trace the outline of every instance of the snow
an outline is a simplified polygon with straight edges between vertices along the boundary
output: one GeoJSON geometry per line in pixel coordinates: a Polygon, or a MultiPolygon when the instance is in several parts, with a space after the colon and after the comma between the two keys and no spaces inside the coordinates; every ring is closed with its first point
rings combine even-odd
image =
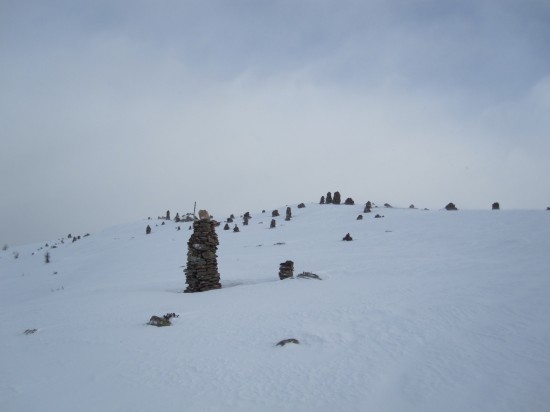
{"type": "Polygon", "coordinates": [[[35,244],[16,248],[20,258],[14,259],[13,250],[0,251],[0,411],[9,411],[394,411],[550,411],[550,211],[457,211],[380,208],[356,221],[362,206],[308,204],[301,210],[292,205],[293,220],[284,222],[284,206],[275,229],[269,229],[270,213],[253,213],[248,227],[236,218],[240,232],[217,230],[220,240],[218,263],[223,289],[195,294],[180,293],[186,287],[184,273],[190,224],[143,220],[114,227],[72,243],[66,239],[54,249],[35,244]],[[317,274],[323,279],[278,279],[279,262],[294,260],[295,275],[306,270],[317,274]],[[145,325],[151,316],[177,312],[172,327],[157,328],[145,325]],[[275,343],[290,337],[301,342],[280,347],[275,343]],[[341,240],[348,231],[355,240],[346,243],[341,240]],[[51,263],[44,263],[44,252],[51,253],[51,263]],[[144,235],[147,224],[152,225],[152,235],[144,235]],[[37,328],[33,335],[23,331],[37,328]],[[386,217],[374,219],[376,212],[386,217]]]}

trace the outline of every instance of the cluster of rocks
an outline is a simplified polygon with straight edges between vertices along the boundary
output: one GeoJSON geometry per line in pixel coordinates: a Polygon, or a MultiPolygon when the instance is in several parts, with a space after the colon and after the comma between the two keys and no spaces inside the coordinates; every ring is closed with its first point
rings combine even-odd
{"type": "Polygon", "coordinates": [[[152,316],[147,324],[150,325],[160,327],[166,326],[170,326],[171,324],[170,318],[175,318],[180,316],[174,313],[167,313],[161,317],[157,316],[156,315],[152,316]]]}
{"type": "Polygon", "coordinates": [[[298,273],[297,278],[306,279],[314,279],[321,280],[321,279],[317,274],[310,272],[303,272],[299,274],[298,273]]]}
{"type": "Polygon", "coordinates": [[[279,271],[279,278],[282,280],[293,277],[294,263],[293,261],[288,260],[280,264],[279,271]]]}
{"type": "MultiPolygon", "coordinates": [[[[331,192],[327,192],[326,197],[321,195],[320,204],[337,204],[337,205],[341,204],[341,197],[340,192],[336,191],[333,196],[331,192]]],[[[354,204],[352,199],[351,198],[347,198],[345,202],[345,204],[352,205],[354,204]]]]}
{"type": "Polygon", "coordinates": [[[188,286],[185,290],[186,293],[201,292],[221,288],[220,277],[217,265],[217,257],[216,253],[219,242],[218,237],[215,231],[216,221],[211,220],[207,211],[201,210],[199,213],[199,219],[193,223],[193,233],[188,242],[187,266],[184,271],[186,276],[186,282],[188,286]]]}

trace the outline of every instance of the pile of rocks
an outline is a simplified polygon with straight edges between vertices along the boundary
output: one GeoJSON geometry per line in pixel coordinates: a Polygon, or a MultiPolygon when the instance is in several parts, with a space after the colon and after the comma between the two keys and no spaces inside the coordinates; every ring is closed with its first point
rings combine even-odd
{"type": "Polygon", "coordinates": [[[366,202],[364,210],[364,213],[369,213],[371,212],[372,204],[369,200],[368,202],[366,202]]]}
{"type": "Polygon", "coordinates": [[[270,224],[270,228],[275,228],[276,226],[276,220],[274,219],[272,219],[270,224]]]}
{"type": "Polygon", "coordinates": [[[346,205],[354,205],[354,202],[352,198],[347,198],[344,203],[346,205]]]}
{"type": "Polygon", "coordinates": [[[290,221],[292,216],[291,208],[289,207],[287,207],[286,210],[286,214],[285,221],[290,221]]]}
{"type": "Polygon", "coordinates": [[[193,223],[193,233],[188,242],[187,266],[184,271],[186,276],[186,282],[188,286],[185,291],[186,293],[201,292],[221,288],[220,275],[218,272],[216,251],[219,243],[217,234],[215,233],[216,221],[210,219],[209,213],[202,209],[199,213],[199,219],[193,223]]]}
{"type": "Polygon", "coordinates": [[[300,209],[301,208],[305,208],[306,207],[304,203],[300,203],[297,207],[300,209]]]}
{"type": "Polygon", "coordinates": [[[347,233],[345,237],[341,240],[346,241],[352,241],[353,239],[349,233],[347,233]]]}
{"type": "Polygon", "coordinates": [[[287,260],[287,261],[280,264],[279,273],[279,278],[282,280],[293,277],[294,262],[289,260],[287,260]]]}
{"type": "Polygon", "coordinates": [[[452,203],[448,203],[445,207],[446,210],[450,211],[454,211],[458,210],[456,206],[451,202],[452,203]]]}
{"type": "Polygon", "coordinates": [[[500,206],[498,202],[496,202],[492,204],[492,210],[500,210],[500,206]]]}
{"type": "Polygon", "coordinates": [[[278,217],[279,215],[279,214],[278,210],[273,210],[272,213],[272,217],[278,217]]]}

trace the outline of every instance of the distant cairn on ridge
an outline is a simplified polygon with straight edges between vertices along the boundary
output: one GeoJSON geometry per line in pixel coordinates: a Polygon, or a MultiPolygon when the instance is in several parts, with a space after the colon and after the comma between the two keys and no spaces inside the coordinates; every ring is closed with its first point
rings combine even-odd
{"type": "Polygon", "coordinates": [[[492,205],[492,210],[500,210],[500,207],[499,202],[494,202],[492,205]]]}
{"type": "Polygon", "coordinates": [[[448,203],[445,207],[446,210],[451,211],[456,211],[458,210],[454,203],[450,202],[452,203],[448,203]]]}

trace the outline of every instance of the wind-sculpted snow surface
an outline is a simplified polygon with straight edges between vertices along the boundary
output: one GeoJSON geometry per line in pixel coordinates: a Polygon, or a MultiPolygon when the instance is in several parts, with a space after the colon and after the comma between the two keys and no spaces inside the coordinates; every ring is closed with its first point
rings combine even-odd
{"type": "Polygon", "coordinates": [[[123,225],[50,249],[51,262],[45,265],[43,244],[18,247],[19,259],[14,259],[11,249],[0,252],[0,411],[34,411],[278,411],[549,411],[550,407],[550,216],[547,211],[424,211],[416,209],[384,208],[384,220],[365,213],[363,220],[355,220],[364,207],[308,204],[306,208],[294,208],[291,222],[277,216],[277,228],[269,230],[271,216],[252,213],[250,223],[237,232],[219,230],[218,264],[223,289],[186,295],[184,269],[190,230],[175,230],[178,224],[168,221],[145,236],[143,228],[154,221],[123,225]],[[323,280],[278,279],[279,264],[293,260],[295,273],[313,272],[323,280]],[[171,327],[158,328],[146,325],[152,314],[175,313],[171,327]],[[295,338],[300,344],[276,346],[279,341],[295,338]],[[349,232],[354,242],[341,242],[342,235],[349,232]]]}

